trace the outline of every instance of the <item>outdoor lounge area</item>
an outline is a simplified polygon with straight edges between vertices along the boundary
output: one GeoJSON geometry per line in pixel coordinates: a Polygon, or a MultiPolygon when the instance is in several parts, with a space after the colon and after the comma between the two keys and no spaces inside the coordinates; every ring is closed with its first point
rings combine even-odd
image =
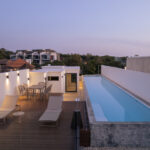
{"type": "MultiPolygon", "coordinates": [[[[112,67],[102,66],[102,75],[91,75],[79,76],[79,67],[64,67],[48,66],[42,69],[29,72],[29,70],[23,70],[6,73],[1,74],[0,78],[1,82],[0,91],[1,96],[0,103],[0,147],[5,150],[14,149],[14,150],[18,149],[22,150],[26,149],[47,150],[51,149],[58,150],[86,149],[95,150],[97,147],[101,150],[107,150],[107,146],[109,150],[118,150],[117,147],[121,150],[126,150],[126,146],[130,150],[134,150],[134,148],[142,150],[147,150],[150,142],[149,135],[150,122],[149,111],[149,93],[138,88],[138,96],[136,93],[133,80],[137,73],[122,69],[112,67]],[[129,79],[130,81],[130,90],[128,86],[129,84],[125,84],[129,79]],[[121,74],[119,79],[116,75],[121,74]],[[128,79],[126,74],[131,75],[128,79]],[[147,96],[142,99],[142,95],[147,96]],[[133,92],[136,95],[132,95],[133,92]]],[[[142,88],[150,85],[144,80],[150,78],[147,74],[139,73],[138,81],[143,80],[143,85],[139,82],[135,82],[137,86],[142,88]]]]}
{"type": "MultiPolygon", "coordinates": [[[[40,70],[29,72],[29,70],[23,70],[10,72],[6,73],[2,73],[0,77],[1,82],[0,91],[1,96],[0,99],[1,106],[0,109],[0,146],[3,150],[8,149],[21,149],[19,150],[28,149],[34,149],[39,150],[44,149],[53,149],[57,150],[61,149],[67,150],[74,149],[75,145],[76,138],[75,130],[71,128],[74,112],[76,110],[80,110],[81,114],[82,124],[82,128],[87,130],[88,122],[86,110],[86,106],[83,94],[83,86],[82,79],[83,78],[79,79],[79,72],[77,67],[72,70],[70,66],[67,71],[59,68],[47,69],[40,70]],[[67,91],[71,89],[68,93],[67,91]],[[58,77],[56,80],[56,76],[58,77]]],[[[84,144],[84,141],[81,142],[84,144]]]]}

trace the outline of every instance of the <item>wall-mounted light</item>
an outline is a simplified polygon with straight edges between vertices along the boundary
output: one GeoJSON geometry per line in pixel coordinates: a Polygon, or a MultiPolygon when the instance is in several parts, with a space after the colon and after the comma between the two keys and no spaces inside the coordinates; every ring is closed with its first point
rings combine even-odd
{"type": "Polygon", "coordinates": [[[45,76],[45,82],[47,78],[45,76]]]}
{"type": "Polygon", "coordinates": [[[6,78],[9,79],[9,75],[6,75],[6,78]]]}
{"type": "Polygon", "coordinates": [[[20,76],[19,72],[18,74],[17,72],[17,76],[20,76]]]}
{"type": "Polygon", "coordinates": [[[28,81],[30,80],[29,76],[28,79],[27,77],[28,81]]]}

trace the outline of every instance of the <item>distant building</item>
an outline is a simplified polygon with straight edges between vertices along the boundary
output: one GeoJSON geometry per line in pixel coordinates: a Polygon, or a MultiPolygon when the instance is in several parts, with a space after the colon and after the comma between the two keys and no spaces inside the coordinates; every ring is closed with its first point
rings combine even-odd
{"type": "Polygon", "coordinates": [[[8,59],[0,59],[0,72],[4,72],[9,70],[7,68],[6,65],[8,61],[8,59]]]}
{"type": "Polygon", "coordinates": [[[38,64],[44,64],[48,62],[52,62],[56,60],[60,60],[60,56],[59,55],[56,51],[49,49],[35,49],[31,51],[27,50],[17,50],[16,53],[10,56],[10,59],[13,60],[20,59],[18,58],[26,60],[27,62],[31,64],[31,63],[38,64]]]}
{"type": "Polygon", "coordinates": [[[22,59],[18,59],[16,60],[8,60],[6,66],[7,70],[15,70],[28,69],[34,69],[34,66],[22,59]]]}
{"type": "Polygon", "coordinates": [[[133,57],[127,58],[127,64],[126,69],[136,71],[148,73],[150,73],[150,56],[145,56],[147,57],[133,57]]]}

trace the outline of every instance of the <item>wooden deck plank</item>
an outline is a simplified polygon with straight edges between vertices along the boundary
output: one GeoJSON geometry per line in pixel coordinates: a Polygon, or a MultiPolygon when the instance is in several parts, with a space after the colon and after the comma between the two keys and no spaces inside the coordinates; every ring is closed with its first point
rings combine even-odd
{"type": "MultiPolygon", "coordinates": [[[[33,150],[73,150],[74,148],[74,132],[71,128],[71,122],[73,111],[76,107],[76,102],[63,102],[63,111],[60,119],[60,123],[58,127],[56,128],[51,127],[47,126],[41,126],[38,120],[44,111],[47,105],[47,102],[44,102],[39,100],[35,100],[31,99],[33,100],[20,100],[19,103],[21,105],[21,109],[25,112],[24,116],[21,117],[21,123],[17,122],[19,121],[19,117],[15,117],[11,115],[8,120],[6,125],[0,125],[0,149],[5,150],[26,150],[24,149],[33,150]]],[[[84,115],[83,111],[84,107],[84,102],[79,102],[78,106],[81,110],[83,116],[84,115]]]]}

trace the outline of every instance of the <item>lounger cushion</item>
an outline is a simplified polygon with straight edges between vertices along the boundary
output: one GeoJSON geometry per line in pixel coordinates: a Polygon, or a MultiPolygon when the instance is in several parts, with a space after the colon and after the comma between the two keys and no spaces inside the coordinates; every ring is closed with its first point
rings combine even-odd
{"type": "Polygon", "coordinates": [[[15,110],[18,98],[18,96],[16,95],[6,95],[1,107],[0,108],[0,119],[5,119],[3,118],[7,117],[7,115],[13,111],[14,110],[15,110]]]}
{"type": "Polygon", "coordinates": [[[48,105],[47,108],[48,110],[52,110],[61,109],[62,105],[63,97],[61,96],[51,96],[49,99],[48,105]]]}
{"type": "Polygon", "coordinates": [[[6,117],[10,112],[11,111],[0,111],[0,119],[2,119],[6,117]]]}
{"type": "Polygon", "coordinates": [[[10,112],[14,110],[15,109],[10,109],[0,108],[0,112],[3,111],[10,111],[10,112]]]}
{"type": "Polygon", "coordinates": [[[40,118],[39,121],[44,122],[52,122],[50,121],[55,122],[58,120],[58,119],[61,113],[61,110],[46,110],[40,118]]]}

